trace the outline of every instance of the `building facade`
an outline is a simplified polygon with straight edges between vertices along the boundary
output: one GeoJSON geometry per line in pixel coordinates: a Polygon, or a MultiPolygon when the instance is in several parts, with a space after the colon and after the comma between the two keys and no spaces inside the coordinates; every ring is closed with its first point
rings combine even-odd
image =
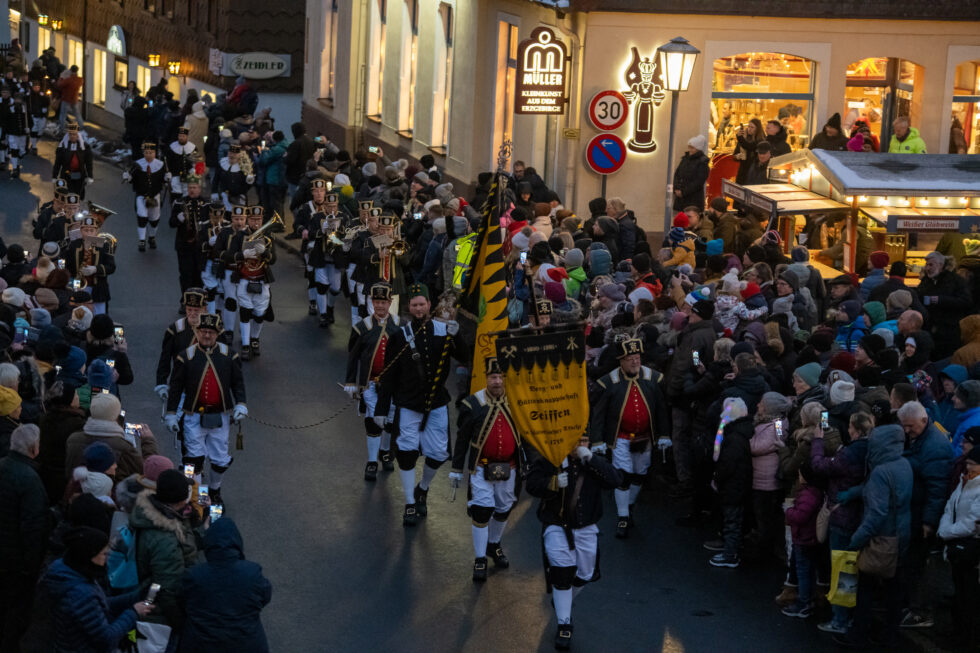
{"type": "MultiPolygon", "coordinates": [[[[598,132],[586,118],[591,97],[603,90],[626,91],[633,54],[656,61],[656,48],[681,35],[700,50],[688,90],[679,95],[673,160],[668,160],[670,94],[654,107],[651,126],[658,148],[629,152],[622,169],[607,177],[606,196],[621,196],[635,210],[642,228],[659,233],[669,215],[664,205],[670,177],[692,136],[705,135],[714,158],[732,153],[734,129],[754,118],[779,120],[788,129],[792,148],[806,147],[832,115],[840,112],[845,129],[863,118],[887,151],[893,118],[907,115],[932,153],[947,153],[955,140],[969,153],[980,153],[980,5],[950,2],[839,2],[827,0],[789,4],[758,0],[720,2],[693,0],[681,6],[665,0],[574,0],[564,9],[528,1],[386,0],[307,0],[303,117],[309,125],[349,149],[380,145],[391,158],[432,155],[453,181],[471,188],[480,173],[494,168],[499,143],[509,138],[514,144],[513,158],[534,167],[567,206],[585,214],[588,201],[601,193],[602,179],[587,165],[585,147],[598,132]],[[569,100],[562,115],[514,114],[519,45],[539,26],[548,26],[569,54],[563,87],[569,100]]],[[[615,133],[628,142],[636,128],[636,101],[631,113],[615,133]]]]}
{"type": "Polygon", "coordinates": [[[243,73],[259,94],[260,107],[270,106],[280,126],[298,120],[303,78],[302,66],[303,0],[283,0],[273,3],[256,0],[30,0],[10,0],[11,33],[24,46],[28,65],[50,46],[66,66],[77,65],[85,81],[84,97],[89,118],[120,130],[123,126],[122,92],[129,81],[134,81],[142,94],[165,77],[170,91],[183,102],[189,88],[215,96],[232,91],[237,75],[243,73]]]}

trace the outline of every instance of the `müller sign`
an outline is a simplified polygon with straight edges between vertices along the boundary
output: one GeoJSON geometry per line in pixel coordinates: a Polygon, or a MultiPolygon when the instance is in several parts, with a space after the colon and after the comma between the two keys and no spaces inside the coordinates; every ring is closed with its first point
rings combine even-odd
{"type": "Polygon", "coordinates": [[[553,31],[546,27],[539,27],[532,31],[530,38],[521,42],[518,47],[515,101],[515,114],[563,114],[567,100],[565,93],[565,83],[568,66],[568,57],[565,45],[556,39],[553,31]]]}

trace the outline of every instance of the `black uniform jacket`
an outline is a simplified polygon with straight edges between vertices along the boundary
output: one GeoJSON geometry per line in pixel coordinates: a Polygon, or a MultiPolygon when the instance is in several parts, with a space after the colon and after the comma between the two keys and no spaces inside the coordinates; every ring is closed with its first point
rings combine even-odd
{"type": "Polygon", "coordinates": [[[156,385],[163,385],[168,384],[169,377],[178,355],[192,345],[195,340],[194,330],[184,317],[169,325],[164,335],[159,360],[156,372],[156,385]]]}
{"type": "Polygon", "coordinates": [[[183,405],[183,410],[187,415],[198,411],[198,394],[209,366],[213,368],[220,387],[222,399],[222,412],[230,410],[237,404],[245,404],[246,400],[244,380],[239,356],[223,343],[217,343],[209,353],[195,344],[189,347],[178,355],[171,375],[167,409],[167,413],[176,413],[182,393],[187,393],[183,405]]]}
{"type": "MultiPolygon", "coordinates": [[[[94,276],[94,281],[91,285],[92,298],[94,302],[108,302],[110,297],[107,277],[115,272],[116,268],[113,255],[104,248],[95,247],[93,253],[92,264],[96,269],[94,276]]],[[[85,266],[84,259],[84,237],[70,242],[66,250],[62,254],[65,260],[65,265],[67,270],[73,278],[78,277],[80,269],[85,266]]]]}
{"type": "Polygon", "coordinates": [[[671,432],[668,410],[659,384],[662,377],[660,373],[644,365],[635,379],[631,379],[618,367],[598,380],[592,401],[592,410],[590,418],[590,440],[595,443],[602,441],[611,446],[615,444],[623,412],[632,384],[636,384],[650,416],[650,433],[652,437],[669,437],[671,432]]]}
{"type": "Polygon", "coordinates": [[[486,389],[482,389],[460,402],[457,423],[457,438],[453,453],[452,469],[459,472],[465,469],[471,473],[475,472],[479,457],[491,429],[499,414],[503,413],[514,434],[516,442],[515,457],[521,453],[521,438],[511,416],[509,407],[505,397],[497,402],[487,395],[486,389]]]}
{"type": "Polygon", "coordinates": [[[423,412],[444,406],[449,403],[450,397],[445,385],[455,347],[453,338],[448,335],[445,323],[429,320],[420,324],[414,319],[410,324],[402,325],[387,344],[385,355],[386,372],[380,380],[375,414],[384,415],[388,413],[392,400],[396,406],[418,412],[423,412]]]}
{"type": "Polygon", "coordinates": [[[525,477],[525,487],[530,494],[541,499],[537,514],[543,525],[555,525],[572,529],[581,528],[598,522],[602,515],[602,490],[618,488],[622,482],[622,473],[601,455],[595,454],[585,463],[572,456],[567,457],[560,470],[530,447],[525,447],[525,454],[528,460],[525,477]],[[567,487],[559,489],[556,475],[563,471],[568,475],[567,487]]]}
{"type": "Polygon", "coordinates": [[[381,324],[372,314],[353,325],[348,346],[348,362],[345,380],[348,384],[356,384],[362,389],[368,386],[370,372],[375,355],[379,346],[382,333],[386,334],[388,338],[386,352],[391,346],[392,338],[399,330],[397,316],[391,315],[381,324]]]}

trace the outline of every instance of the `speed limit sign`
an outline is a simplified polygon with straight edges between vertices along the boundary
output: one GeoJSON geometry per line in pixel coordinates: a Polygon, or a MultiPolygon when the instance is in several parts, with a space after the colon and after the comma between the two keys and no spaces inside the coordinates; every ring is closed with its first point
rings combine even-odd
{"type": "Polygon", "coordinates": [[[593,97],[589,105],[589,120],[598,131],[609,131],[616,130],[626,121],[628,112],[628,104],[625,97],[619,92],[614,90],[606,90],[598,93],[593,97]]]}

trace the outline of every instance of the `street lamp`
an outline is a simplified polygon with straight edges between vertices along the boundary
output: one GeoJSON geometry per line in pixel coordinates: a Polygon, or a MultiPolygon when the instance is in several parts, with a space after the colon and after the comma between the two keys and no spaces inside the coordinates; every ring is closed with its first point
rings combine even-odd
{"type": "Polygon", "coordinates": [[[51,26],[52,30],[56,31],[60,31],[63,26],[63,20],[59,19],[55,19],[50,21],[51,26]]]}
{"type": "Polygon", "coordinates": [[[40,26],[47,26],[49,22],[49,16],[46,14],[38,14],[37,20],[40,26]]]}
{"type": "Polygon", "coordinates": [[[657,51],[659,58],[662,82],[665,89],[671,91],[671,108],[668,147],[668,157],[665,214],[665,236],[670,229],[673,202],[672,181],[674,139],[679,93],[687,90],[697,57],[700,51],[682,37],[676,37],[668,43],[659,47],[657,51]]]}
{"type": "Polygon", "coordinates": [[[160,54],[147,54],[147,62],[149,67],[154,68],[159,67],[160,63],[160,54]]]}
{"type": "Polygon", "coordinates": [[[171,61],[168,61],[168,69],[169,73],[173,76],[179,76],[181,64],[180,60],[175,60],[171,61]]]}

